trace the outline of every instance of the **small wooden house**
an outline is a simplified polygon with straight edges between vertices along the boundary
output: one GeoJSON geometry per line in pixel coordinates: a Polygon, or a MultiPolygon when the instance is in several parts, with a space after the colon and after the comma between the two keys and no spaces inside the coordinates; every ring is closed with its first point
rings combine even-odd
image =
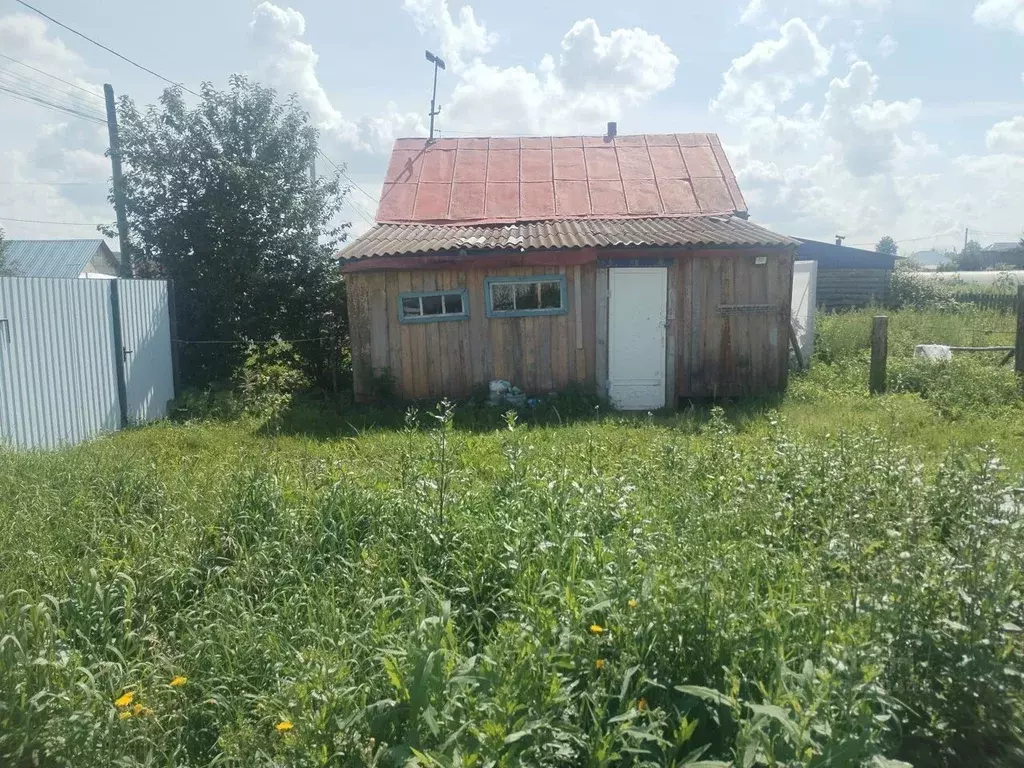
{"type": "Polygon", "coordinates": [[[396,140],[374,226],[339,253],[347,289],[356,398],[365,399],[373,392],[375,377],[388,376],[398,396],[409,399],[461,397],[497,378],[507,380],[530,393],[544,394],[577,385],[593,388],[623,410],[674,407],[681,399],[756,394],[785,387],[789,361],[789,325],[795,241],[748,222],[746,206],[718,137],[710,133],[596,137],[411,139],[396,140]]]}

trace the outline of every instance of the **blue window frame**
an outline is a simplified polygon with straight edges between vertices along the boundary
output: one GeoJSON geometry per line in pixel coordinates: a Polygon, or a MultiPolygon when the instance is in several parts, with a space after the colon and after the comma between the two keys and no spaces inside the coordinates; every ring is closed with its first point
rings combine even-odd
{"type": "Polygon", "coordinates": [[[566,314],[568,309],[566,278],[561,274],[521,277],[494,277],[485,279],[485,305],[486,315],[493,318],[508,317],[521,317],[566,314]]]}
{"type": "Polygon", "coordinates": [[[399,294],[398,310],[400,323],[425,323],[464,320],[469,318],[469,303],[466,289],[455,288],[444,290],[420,292],[405,292],[399,294]]]}

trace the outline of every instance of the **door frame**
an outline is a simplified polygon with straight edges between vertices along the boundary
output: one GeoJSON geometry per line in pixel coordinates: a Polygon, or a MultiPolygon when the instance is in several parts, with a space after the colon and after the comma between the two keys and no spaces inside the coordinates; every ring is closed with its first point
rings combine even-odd
{"type": "Polygon", "coordinates": [[[657,408],[667,407],[669,396],[669,366],[676,362],[669,359],[670,341],[669,334],[672,327],[671,308],[672,304],[670,297],[673,289],[671,283],[672,270],[669,259],[634,260],[619,263],[611,262],[606,263],[608,281],[607,286],[606,317],[602,319],[607,329],[607,354],[605,362],[605,394],[610,400],[613,384],[612,372],[613,368],[614,346],[612,327],[614,312],[614,274],[619,273],[628,273],[639,274],[659,269],[665,276],[665,291],[662,328],[663,337],[659,359],[661,366],[660,386],[661,394],[660,403],[657,408]]]}

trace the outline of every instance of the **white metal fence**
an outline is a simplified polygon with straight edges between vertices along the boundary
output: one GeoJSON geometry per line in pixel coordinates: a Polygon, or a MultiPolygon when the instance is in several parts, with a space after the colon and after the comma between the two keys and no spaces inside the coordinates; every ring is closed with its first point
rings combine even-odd
{"type": "Polygon", "coordinates": [[[0,444],[21,448],[50,448],[73,444],[134,422],[144,422],[164,417],[173,392],[170,320],[167,283],[162,281],[0,278],[0,444]]]}

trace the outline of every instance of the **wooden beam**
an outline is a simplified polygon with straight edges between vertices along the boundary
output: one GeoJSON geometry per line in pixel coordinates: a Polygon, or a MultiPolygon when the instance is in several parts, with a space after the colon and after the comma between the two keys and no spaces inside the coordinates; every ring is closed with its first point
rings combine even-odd
{"type": "Polygon", "coordinates": [[[1017,319],[1016,328],[1015,351],[1015,371],[1019,374],[1024,374],[1024,285],[1018,287],[1016,303],[1016,315],[1017,319]]]}
{"type": "Polygon", "coordinates": [[[342,262],[339,268],[342,273],[350,273],[397,269],[414,271],[425,270],[455,269],[461,271],[478,268],[483,269],[515,268],[541,266],[575,266],[597,262],[597,250],[593,248],[573,249],[575,250],[522,252],[512,251],[499,251],[484,253],[469,253],[462,255],[458,252],[436,253],[376,257],[342,262]]]}
{"type": "Polygon", "coordinates": [[[793,349],[797,362],[799,370],[804,370],[805,364],[797,335],[791,319],[788,323],[788,331],[789,339],[793,349]]]}
{"type": "Polygon", "coordinates": [[[871,394],[883,394],[886,390],[887,344],[887,334],[888,316],[874,316],[873,321],[871,343],[871,358],[869,385],[871,394]]]}

